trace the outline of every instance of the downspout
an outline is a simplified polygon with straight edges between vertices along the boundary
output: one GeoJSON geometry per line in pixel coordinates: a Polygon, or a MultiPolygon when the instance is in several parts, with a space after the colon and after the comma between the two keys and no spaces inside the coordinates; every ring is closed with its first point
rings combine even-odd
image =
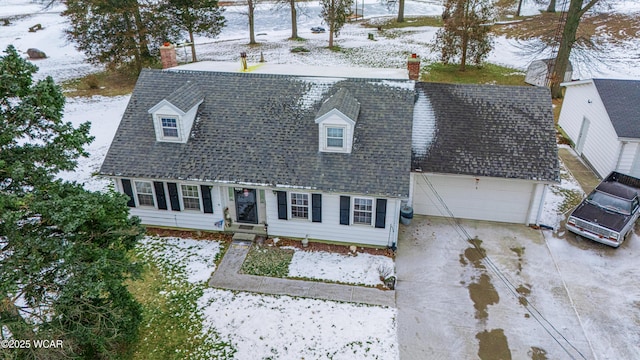
{"type": "Polygon", "coordinates": [[[394,218],[394,220],[390,222],[390,234],[387,247],[393,249],[397,248],[397,243],[399,234],[398,232],[399,228],[397,225],[399,221],[399,214],[398,204],[400,201],[398,198],[397,200],[393,202],[395,203],[394,208],[394,212],[395,214],[398,218],[394,218]],[[395,231],[395,237],[393,234],[395,231]]]}
{"type": "Polygon", "coordinates": [[[538,210],[535,224],[538,226],[540,226],[540,220],[544,206],[544,203],[546,195],[547,190],[549,185],[548,184],[544,184],[544,187],[542,193],[538,210]]]}
{"type": "Polygon", "coordinates": [[[624,151],[625,147],[628,143],[627,141],[621,141],[620,144],[618,157],[614,171],[620,171],[620,165],[624,151]]]}

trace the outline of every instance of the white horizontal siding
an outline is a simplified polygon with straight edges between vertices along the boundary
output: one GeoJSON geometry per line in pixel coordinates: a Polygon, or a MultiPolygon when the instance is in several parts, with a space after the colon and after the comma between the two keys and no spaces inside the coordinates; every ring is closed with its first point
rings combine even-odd
{"type": "Polygon", "coordinates": [[[152,226],[175,227],[180,228],[218,231],[222,231],[223,227],[216,227],[215,223],[223,219],[222,213],[206,214],[193,211],[182,211],[160,210],[149,208],[139,207],[130,209],[131,215],[140,217],[142,224],[152,226]]]}
{"type": "MultiPolygon", "coordinates": [[[[266,210],[269,236],[279,236],[301,238],[307,236],[312,239],[362,244],[377,246],[390,246],[397,242],[400,203],[400,199],[387,199],[386,224],[385,228],[376,228],[372,225],[340,225],[340,194],[322,194],[322,222],[316,224],[310,220],[291,219],[285,220],[278,219],[277,197],[274,191],[266,190],[266,210]]],[[[373,216],[375,222],[375,208],[373,216]]]]}
{"type": "Polygon", "coordinates": [[[640,178],[640,144],[636,143],[637,147],[637,149],[632,166],[631,167],[629,174],[633,176],[638,177],[640,178]]]}
{"type": "Polygon", "coordinates": [[[620,142],[606,111],[593,83],[567,86],[559,120],[559,125],[575,145],[578,140],[583,120],[586,116],[590,124],[585,140],[581,155],[588,161],[600,177],[604,177],[616,168],[618,162],[620,147],[620,142]]]}
{"type": "MultiPolygon", "coordinates": [[[[145,206],[139,206],[130,208],[131,215],[140,217],[142,224],[153,226],[174,227],[205,230],[223,230],[224,225],[216,226],[215,223],[224,219],[223,210],[227,205],[227,198],[224,192],[228,188],[203,183],[170,181],[162,181],[164,185],[164,189],[166,200],[167,210],[158,209],[158,197],[154,187],[152,187],[155,207],[145,206]],[[180,185],[196,185],[201,193],[200,185],[207,185],[212,186],[211,190],[213,214],[204,213],[202,194],[200,194],[201,211],[190,210],[178,211],[172,210],[167,186],[167,182],[175,182],[180,190],[180,185]]],[[[121,178],[113,178],[117,192],[124,193],[121,182],[121,178]]],[[[134,178],[126,178],[131,181],[135,196],[135,182],[140,181],[149,182],[153,184],[153,180],[134,178]]],[[[181,204],[182,204],[182,199],[179,195],[181,204]]]]}
{"type": "Polygon", "coordinates": [[[620,154],[617,166],[616,171],[626,174],[631,174],[640,169],[635,169],[636,159],[638,152],[639,147],[637,142],[623,142],[621,146],[620,154]]]}
{"type": "Polygon", "coordinates": [[[530,212],[538,209],[531,205],[535,184],[530,181],[492,178],[421,173],[413,173],[414,191],[412,198],[412,204],[415,213],[424,215],[441,216],[449,216],[447,208],[452,212],[454,217],[458,218],[527,224],[530,219],[530,212]],[[428,185],[425,176],[433,186],[434,190],[428,185]],[[439,199],[442,199],[446,207],[442,205],[439,199]]]}

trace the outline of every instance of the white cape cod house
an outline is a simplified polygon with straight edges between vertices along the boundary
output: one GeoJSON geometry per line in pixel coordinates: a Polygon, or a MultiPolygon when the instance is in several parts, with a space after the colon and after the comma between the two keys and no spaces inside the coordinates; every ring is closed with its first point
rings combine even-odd
{"type": "Polygon", "coordinates": [[[397,243],[400,209],[404,202],[414,206],[416,214],[445,215],[434,194],[439,194],[455,217],[533,224],[538,222],[546,186],[560,180],[550,98],[547,89],[419,83],[406,79],[369,77],[284,75],[249,72],[196,71],[173,69],[142,71],[100,173],[114,181],[117,190],[129,196],[132,215],[141,217],[142,224],[214,231],[260,229],[271,235],[393,247],[397,243]]]}

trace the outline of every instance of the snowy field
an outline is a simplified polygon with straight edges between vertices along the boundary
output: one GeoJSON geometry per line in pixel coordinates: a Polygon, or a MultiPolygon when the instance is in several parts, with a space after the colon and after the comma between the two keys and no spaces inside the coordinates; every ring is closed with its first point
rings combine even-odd
{"type": "MultiPolygon", "coordinates": [[[[205,328],[214,329],[237,347],[236,359],[281,358],[398,359],[397,310],[372,306],[364,306],[282,296],[278,297],[207,289],[198,303],[205,319],[205,328]]],[[[386,36],[375,33],[376,41],[367,40],[367,34],[373,30],[349,23],[336,40],[343,51],[333,52],[326,49],[329,34],[311,34],[310,27],[320,25],[317,2],[309,2],[299,20],[299,35],[307,39],[303,44],[312,51],[304,55],[292,54],[289,49],[300,44],[286,41],[289,34],[286,9],[275,12],[265,5],[259,6],[256,16],[256,33],[261,46],[249,48],[245,17],[235,7],[225,12],[229,25],[217,39],[198,38],[197,49],[201,60],[235,61],[240,51],[249,51],[249,61],[257,61],[261,50],[268,61],[273,63],[335,66],[365,66],[404,67],[407,53],[417,52],[425,59],[435,58],[425,47],[435,32],[435,28],[407,28],[395,30],[386,36]]],[[[638,321],[637,312],[629,309],[638,308],[638,270],[635,262],[627,261],[630,254],[638,254],[638,236],[634,236],[626,247],[615,252],[599,247],[587,248],[576,254],[576,244],[566,240],[565,233],[544,232],[558,268],[568,280],[564,287],[576,294],[576,307],[583,310],[581,329],[560,327],[564,330],[587,333],[597,358],[618,359],[620,353],[640,355],[638,326],[633,330],[633,322],[638,321]],[[616,347],[625,348],[625,352],[616,352],[616,347]],[[616,285],[604,288],[603,283],[616,285]],[[623,335],[619,329],[627,330],[623,335]]],[[[38,6],[27,0],[1,0],[0,17],[13,17],[10,26],[0,26],[0,49],[12,43],[21,53],[34,46],[45,51],[50,58],[33,62],[41,68],[38,77],[50,75],[58,82],[100,70],[84,61],[85,57],[63,38],[62,32],[67,24],[58,7],[41,12],[38,6]],[[45,29],[31,34],[28,28],[38,22],[45,29]]],[[[91,190],[104,189],[109,182],[90,176],[99,169],[130,96],[111,98],[98,97],[66,99],[65,119],[77,125],[88,120],[92,123],[91,134],[97,138],[88,148],[91,157],[81,160],[76,172],[62,174],[62,178],[83,183],[91,190]]],[[[362,256],[341,258],[333,254],[296,253],[289,275],[356,283],[367,283],[378,276],[375,262],[362,256]],[[337,262],[346,270],[336,274],[335,269],[337,262]]],[[[220,249],[217,243],[184,239],[162,240],[173,245],[165,248],[155,247],[153,255],[160,259],[181,264],[180,276],[195,284],[202,284],[215,269],[213,258],[220,249]]],[[[580,77],[605,77],[640,79],[639,42],[631,38],[627,44],[609,49],[607,63],[589,73],[580,73],[580,77]]],[[[523,70],[532,59],[520,56],[517,43],[498,37],[489,61],[523,70]]],[[[562,182],[546,195],[545,223],[556,228],[561,219],[556,211],[564,200],[562,190],[577,191],[577,184],[565,174],[562,182]]],[[[406,15],[440,15],[442,8],[438,1],[407,1],[406,15]]],[[[365,17],[370,18],[393,15],[373,0],[365,0],[365,17]]],[[[621,12],[640,12],[640,1],[622,3],[614,2],[614,10],[621,12]]],[[[546,281],[542,275],[532,274],[531,283],[536,284],[546,281]]],[[[538,295],[537,301],[542,304],[552,302],[554,298],[538,295]]],[[[537,11],[532,3],[526,3],[526,14],[537,11]]]]}

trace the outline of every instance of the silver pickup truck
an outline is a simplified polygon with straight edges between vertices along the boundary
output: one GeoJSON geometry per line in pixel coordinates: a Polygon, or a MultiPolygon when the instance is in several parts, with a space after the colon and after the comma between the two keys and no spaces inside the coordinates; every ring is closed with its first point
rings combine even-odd
{"type": "Polygon", "coordinates": [[[619,247],[633,230],[634,225],[640,213],[639,197],[640,187],[640,179],[617,172],[612,172],[576,207],[569,217],[566,224],[567,230],[589,239],[614,247],[619,247]]]}

